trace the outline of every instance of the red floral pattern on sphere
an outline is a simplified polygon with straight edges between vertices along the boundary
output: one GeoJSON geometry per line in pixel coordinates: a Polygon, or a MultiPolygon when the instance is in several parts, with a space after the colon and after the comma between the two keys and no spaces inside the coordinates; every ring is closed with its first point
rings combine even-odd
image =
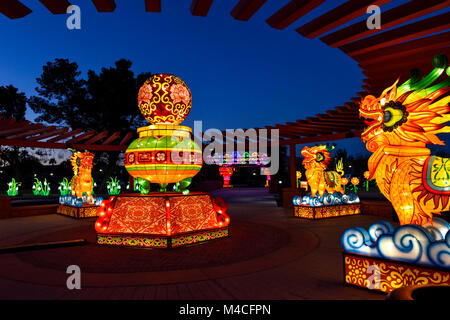
{"type": "Polygon", "coordinates": [[[185,119],[189,113],[192,105],[192,98],[190,90],[184,82],[179,78],[170,74],[157,74],[146,80],[141,87],[138,94],[138,105],[141,112],[147,121],[153,124],[172,124],[176,125],[181,123],[185,119]]]}

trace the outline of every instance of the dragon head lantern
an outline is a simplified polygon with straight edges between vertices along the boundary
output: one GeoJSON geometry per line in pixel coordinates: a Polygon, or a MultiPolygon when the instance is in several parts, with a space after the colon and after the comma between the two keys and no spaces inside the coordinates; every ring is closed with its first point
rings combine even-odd
{"type": "Polygon", "coordinates": [[[168,183],[175,183],[175,188],[178,192],[180,185],[184,192],[188,192],[186,188],[190,184],[192,177],[196,175],[202,166],[202,151],[191,138],[191,128],[179,125],[189,114],[192,103],[192,99],[190,91],[186,84],[179,78],[170,74],[156,74],[147,80],[139,90],[138,99],[138,106],[145,119],[151,123],[149,126],[138,128],[139,137],[130,144],[125,154],[125,167],[131,176],[160,184],[161,191],[165,191],[168,183]]]}
{"type": "Polygon", "coordinates": [[[305,146],[301,151],[301,153],[304,158],[302,163],[307,170],[318,168],[317,169],[325,170],[328,166],[332,160],[330,153],[331,148],[325,145],[318,145],[320,146],[309,147],[305,146]]]}
{"type": "Polygon", "coordinates": [[[360,102],[359,113],[365,120],[366,128],[361,136],[368,150],[373,153],[368,162],[369,172],[367,178],[376,180],[381,192],[391,201],[397,213],[401,224],[423,224],[432,219],[432,215],[449,209],[450,187],[450,159],[431,156],[427,144],[445,145],[436,134],[450,132],[450,127],[445,125],[450,119],[450,77],[434,85],[431,84],[445,73],[450,76],[450,68],[446,68],[447,62],[447,57],[443,55],[438,55],[433,58],[434,68],[431,73],[421,79],[418,70],[412,71],[410,79],[398,86],[399,79],[391,86],[384,90],[379,97],[368,95],[360,102]]]}

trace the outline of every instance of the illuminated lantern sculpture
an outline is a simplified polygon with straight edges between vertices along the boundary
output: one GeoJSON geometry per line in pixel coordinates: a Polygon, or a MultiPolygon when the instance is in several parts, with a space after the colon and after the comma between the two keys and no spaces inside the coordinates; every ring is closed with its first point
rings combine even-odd
{"type": "Polygon", "coordinates": [[[74,152],[70,160],[73,168],[74,174],[70,182],[71,190],[71,194],[76,197],[81,199],[85,194],[89,199],[90,203],[93,199],[92,193],[93,187],[93,181],[91,172],[92,172],[94,154],[87,152],[74,152]]]}
{"type": "MultiPolygon", "coordinates": [[[[367,127],[361,136],[368,150],[373,153],[369,160],[369,179],[375,179],[381,192],[390,200],[397,214],[401,224],[423,224],[431,220],[434,215],[450,209],[450,159],[431,155],[426,144],[445,144],[435,135],[439,133],[450,132],[450,127],[444,124],[450,120],[450,97],[444,95],[450,91],[450,78],[432,86],[431,84],[446,70],[447,56],[439,55],[433,59],[435,68],[430,74],[419,81],[416,73],[406,82],[397,87],[398,80],[377,98],[371,95],[366,96],[360,104],[360,115],[365,118],[367,127]]],[[[450,75],[450,68],[447,68],[447,74],[450,75]]]]}
{"type": "Polygon", "coordinates": [[[344,173],[342,161],[339,161],[336,166],[336,171],[326,171],[327,168],[332,159],[329,152],[334,147],[330,147],[323,145],[310,148],[306,146],[302,149],[301,153],[304,157],[303,164],[306,170],[306,177],[311,190],[311,196],[315,198],[317,191],[322,198],[325,192],[332,193],[336,191],[343,193],[340,180],[344,173]]]}
{"type": "Polygon", "coordinates": [[[269,168],[264,168],[263,171],[264,169],[264,173],[266,176],[266,180],[265,187],[268,188],[270,183],[271,178],[270,174],[271,172],[269,168]]]}
{"type": "Polygon", "coordinates": [[[450,159],[432,155],[426,144],[444,144],[436,134],[450,132],[450,127],[445,125],[450,119],[450,70],[447,66],[447,56],[439,55],[433,58],[434,70],[420,80],[417,70],[411,72],[411,78],[397,87],[398,80],[378,97],[369,94],[360,103],[360,115],[365,118],[367,127],[361,136],[368,150],[373,153],[368,162],[369,173],[364,176],[369,179],[375,179],[383,195],[392,203],[400,222],[400,227],[396,228],[386,221],[377,222],[367,230],[360,227],[351,228],[345,231],[340,240],[344,249],[345,283],[385,292],[389,292],[403,286],[435,284],[450,284],[450,223],[433,215],[450,209],[450,159]],[[371,282],[366,275],[378,273],[376,283],[371,282]],[[447,77],[442,82],[432,85],[438,78],[446,73],[447,77]],[[367,268],[374,265],[381,266],[375,271],[367,268]]]}
{"type": "Polygon", "coordinates": [[[334,149],[334,145],[330,147],[327,145],[318,145],[320,146],[309,147],[305,146],[300,153],[304,156],[303,164],[306,170],[305,174],[311,191],[310,193],[304,196],[294,196],[293,200],[294,206],[294,216],[301,218],[306,218],[315,219],[357,214],[360,213],[359,197],[353,193],[346,195],[342,186],[342,182],[344,173],[342,160],[338,161],[336,165],[336,171],[328,171],[326,170],[332,159],[329,151],[334,149]]]}
{"type": "Polygon", "coordinates": [[[231,188],[234,186],[230,184],[231,176],[233,175],[234,169],[235,168],[226,165],[219,168],[219,173],[223,178],[223,188],[231,188]]]}
{"type": "Polygon", "coordinates": [[[84,218],[95,217],[97,214],[97,209],[103,199],[100,197],[93,197],[93,191],[94,183],[92,177],[93,160],[94,154],[87,152],[73,151],[73,154],[70,159],[74,175],[70,181],[70,191],[71,195],[61,195],[59,199],[59,205],[57,209],[57,213],[70,216],[76,218],[84,218]]]}
{"type": "Polygon", "coordinates": [[[142,114],[152,125],[138,129],[139,138],[133,141],[126,150],[124,163],[127,170],[133,178],[141,178],[153,183],[159,183],[161,191],[165,191],[168,183],[177,183],[184,180],[180,185],[186,190],[194,176],[199,172],[202,166],[202,151],[191,138],[191,128],[179,125],[190,112],[192,100],[190,90],[180,78],[169,74],[157,74],[146,81],[139,91],[138,104],[142,114]]]}
{"type": "Polygon", "coordinates": [[[138,91],[138,106],[142,114],[151,124],[137,129],[139,137],[130,144],[125,153],[124,164],[129,174],[138,181],[140,194],[121,194],[104,201],[99,209],[99,218],[96,222],[97,243],[107,245],[168,248],[182,246],[228,236],[228,227],[230,220],[226,213],[227,206],[221,198],[216,199],[204,192],[190,192],[187,188],[191,183],[192,179],[202,168],[202,150],[191,138],[191,128],[179,125],[186,117],[191,109],[192,99],[189,87],[179,78],[170,74],[156,74],[147,80],[138,91]],[[159,192],[150,192],[150,183],[160,184],[159,192]],[[173,191],[167,191],[168,184],[173,184],[173,191]]]}

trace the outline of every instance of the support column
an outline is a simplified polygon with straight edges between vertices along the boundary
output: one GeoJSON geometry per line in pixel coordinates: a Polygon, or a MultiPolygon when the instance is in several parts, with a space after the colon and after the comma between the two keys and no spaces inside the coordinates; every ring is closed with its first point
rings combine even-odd
{"type": "Polygon", "coordinates": [[[128,192],[134,192],[134,180],[133,176],[129,175],[129,188],[128,192]]]}
{"type": "Polygon", "coordinates": [[[290,173],[290,178],[291,182],[290,184],[291,188],[297,188],[296,177],[296,144],[290,144],[289,147],[289,153],[290,163],[289,167],[290,173]]]}

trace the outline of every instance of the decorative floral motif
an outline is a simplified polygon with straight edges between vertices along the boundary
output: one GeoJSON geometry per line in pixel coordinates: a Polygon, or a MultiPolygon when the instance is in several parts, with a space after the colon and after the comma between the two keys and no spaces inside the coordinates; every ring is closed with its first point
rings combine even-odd
{"type": "Polygon", "coordinates": [[[182,102],[187,105],[190,103],[190,94],[187,88],[181,84],[175,84],[170,88],[170,92],[171,92],[170,96],[174,103],[182,102]]]}
{"type": "Polygon", "coordinates": [[[166,160],[166,154],[164,152],[160,151],[161,152],[157,152],[156,155],[156,161],[161,162],[167,161],[166,160]]]}
{"type": "Polygon", "coordinates": [[[138,95],[138,99],[140,102],[144,102],[149,104],[153,96],[153,92],[152,88],[150,84],[144,84],[140,89],[138,95]]]}

